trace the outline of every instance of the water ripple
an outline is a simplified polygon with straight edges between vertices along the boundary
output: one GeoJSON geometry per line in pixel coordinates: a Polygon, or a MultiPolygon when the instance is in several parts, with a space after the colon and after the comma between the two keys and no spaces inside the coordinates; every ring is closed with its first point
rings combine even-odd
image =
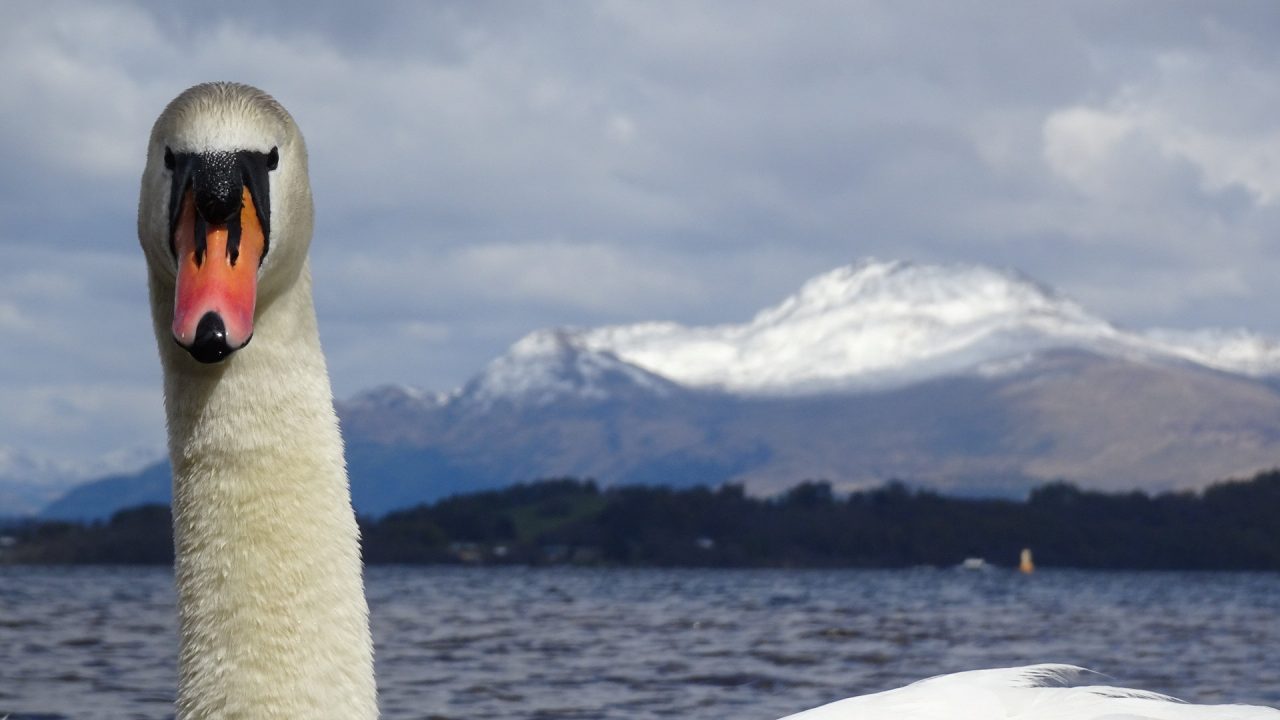
{"type": "MultiPolygon", "coordinates": [[[[385,719],[552,718],[626,719],[755,717],[765,720],[839,697],[896,686],[924,676],[970,668],[1048,661],[1077,663],[1112,673],[1115,680],[1202,702],[1246,702],[1280,705],[1280,574],[1040,572],[1029,578],[1006,572],[895,571],[752,571],[422,568],[381,567],[369,570],[368,585],[385,719]]],[[[176,659],[175,614],[171,572],[144,568],[0,568],[0,716],[15,720],[171,719],[176,659]]]]}

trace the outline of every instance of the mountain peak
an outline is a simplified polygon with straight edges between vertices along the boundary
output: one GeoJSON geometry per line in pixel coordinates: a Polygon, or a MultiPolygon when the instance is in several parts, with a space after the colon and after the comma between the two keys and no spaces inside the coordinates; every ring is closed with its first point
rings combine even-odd
{"type": "Polygon", "coordinates": [[[447,403],[451,396],[445,393],[439,393],[412,386],[400,384],[388,384],[374,387],[356,394],[341,403],[343,409],[351,411],[372,408],[383,410],[388,409],[427,409],[441,406],[447,403]]]}
{"type": "Polygon", "coordinates": [[[613,352],[621,359],[685,385],[748,394],[784,394],[891,388],[942,375],[969,372],[990,362],[1053,347],[1105,342],[1117,334],[1115,328],[1047,288],[1016,273],[969,265],[936,265],[868,260],[820,274],[780,303],[762,311],[746,324],[690,328],[669,322],[599,328],[582,333],[582,344],[596,350],[613,352]]]}
{"type": "Polygon", "coordinates": [[[1015,271],[1003,271],[976,265],[932,265],[901,261],[883,261],[869,259],[829,271],[807,281],[796,293],[775,306],[764,310],[752,321],[752,325],[770,325],[810,316],[853,310],[878,319],[911,316],[947,324],[962,323],[997,315],[1056,315],[1070,321],[1096,325],[1101,322],[1051,289],[1015,271]]]}
{"type": "Polygon", "coordinates": [[[664,396],[676,389],[671,382],[623,360],[610,351],[588,348],[581,342],[581,332],[562,328],[534,331],[515,343],[507,353],[491,362],[480,375],[467,384],[461,396],[471,402],[486,405],[502,400],[518,400],[526,404],[545,405],[563,399],[601,400],[633,396],[637,393],[664,396]]]}
{"type": "Polygon", "coordinates": [[[823,273],[804,283],[795,293],[745,323],[703,326],[656,322],[594,328],[542,330],[524,337],[467,387],[463,393],[486,402],[501,398],[546,402],[568,396],[598,400],[627,391],[662,392],[681,387],[749,395],[783,395],[887,390],[949,375],[972,374],[987,375],[1048,350],[1071,349],[1134,359],[1196,364],[1255,377],[1280,372],[1280,343],[1244,331],[1127,332],[1092,314],[1072,300],[1019,272],[966,264],[932,264],[868,259],[823,273]]]}

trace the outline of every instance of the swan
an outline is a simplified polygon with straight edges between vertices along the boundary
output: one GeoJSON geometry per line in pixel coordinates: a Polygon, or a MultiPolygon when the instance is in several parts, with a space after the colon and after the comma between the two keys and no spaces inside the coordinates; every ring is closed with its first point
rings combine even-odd
{"type": "MultiPolygon", "coordinates": [[[[164,380],[164,399],[174,483],[173,504],[180,644],[177,716],[180,720],[234,719],[374,718],[378,715],[372,649],[358,540],[332,394],[318,335],[307,257],[314,218],[303,138],[290,114],[266,92],[236,83],[208,83],[185,90],[166,107],[153,126],[141,186],[137,226],[148,269],[149,298],[164,380]]],[[[791,716],[788,720],[1057,718],[1280,719],[1280,710],[1241,706],[1194,706],[1146,692],[1089,685],[1089,672],[1064,664],[962,672],[931,678],[895,690],[840,701],[791,716]]]]}
{"type": "Polygon", "coordinates": [[[195,86],[173,100],[154,123],[141,183],[137,226],[148,270],[149,296],[162,369],[169,452],[173,470],[173,512],[179,632],[178,717],[184,720],[270,718],[377,718],[372,648],[355,516],[351,505],[342,444],[317,329],[307,257],[313,214],[304,141],[289,113],[267,94],[242,84],[214,83],[195,86]]]}

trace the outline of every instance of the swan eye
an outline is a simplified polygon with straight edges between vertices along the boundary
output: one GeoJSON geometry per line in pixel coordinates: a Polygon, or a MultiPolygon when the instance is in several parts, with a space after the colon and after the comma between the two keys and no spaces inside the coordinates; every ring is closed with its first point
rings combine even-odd
{"type": "Polygon", "coordinates": [[[273,147],[268,154],[266,159],[267,169],[270,171],[277,169],[279,162],[279,155],[277,147],[273,147]]]}
{"type": "Polygon", "coordinates": [[[175,157],[170,148],[166,147],[164,157],[164,164],[166,169],[172,171],[175,167],[176,162],[175,157]]]}

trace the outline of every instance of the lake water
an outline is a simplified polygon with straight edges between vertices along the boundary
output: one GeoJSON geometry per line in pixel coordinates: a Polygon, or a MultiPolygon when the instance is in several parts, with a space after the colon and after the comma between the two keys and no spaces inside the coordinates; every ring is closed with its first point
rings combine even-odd
{"type": "MultiPolygon", "coordinates": [[[[375,567],[367,572],[384,718],[599,718],[773,718],[843,696],[883,689],[942,672],[1049,661],[1086,665],[1126,682],[1199,702],[1235,701],[1280,706],[1280,574],[1041,572],[1029,577],[1006,571],[752,571],[375,567]]],[[[0,568],[0,716],[15,720],[170,718],[176,675],[175,607],[171,573],[161,568],[0,568]]]]}

